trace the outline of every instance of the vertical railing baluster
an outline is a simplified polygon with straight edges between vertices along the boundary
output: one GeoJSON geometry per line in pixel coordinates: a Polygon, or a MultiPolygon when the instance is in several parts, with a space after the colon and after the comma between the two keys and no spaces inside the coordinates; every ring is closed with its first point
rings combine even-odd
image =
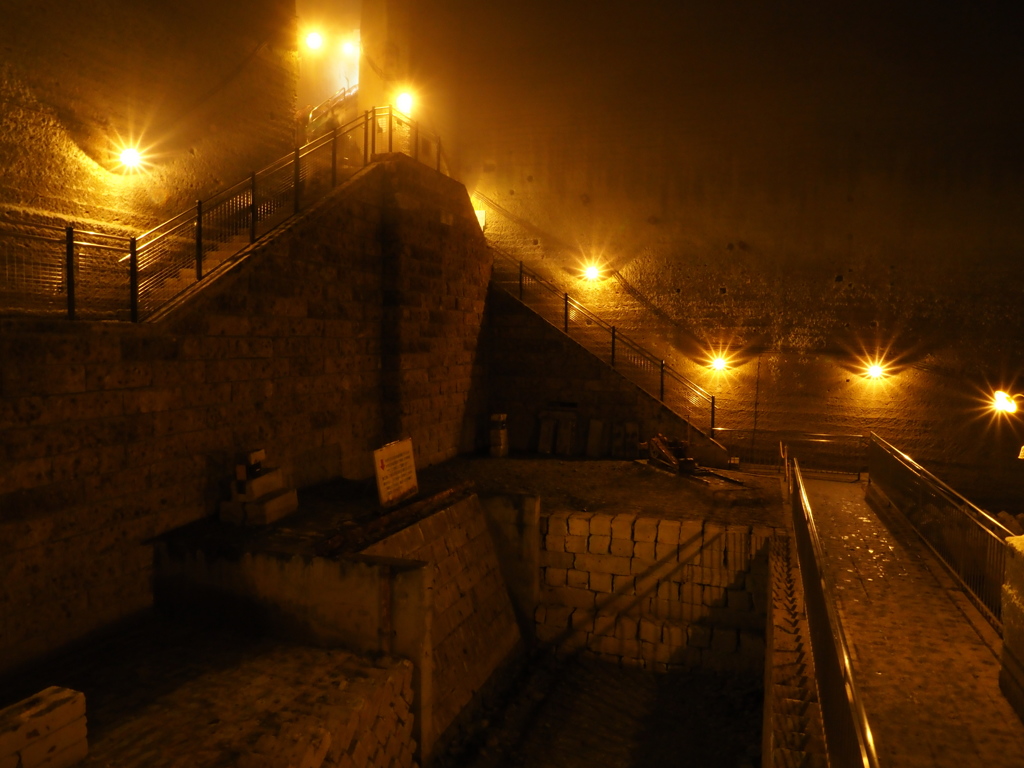
{"type": "Polygon", "coordinates": [[[565,292],[564,297],[564,332],[568,335],[569,309],[569,294],[565,292]]]}
{"type": "Polygon", "coordinates": [[[202,220],[203,214],[201,198],[196,205],[196,241],[195,245],[196,267],[196,282],[201,281],[203,277],[203,229],[202,220]]]}
{"type": "Polygon", "coordinates": [[[612,325],[611,330],[611,366],[614,368],[616,364],[616,327],[612,325]]]}
{"type": "Polygon", "coordinates": [[[661,359],[660,366],[660,395],[659,399],[664,403],[665,395],[665,361],[661,359]]]}
{"type": "Polygon", "coordinates": [[[136,238],[132,237],[129,241],[129,262],[130,316],[131,322],[137,323],[139,318],[139,284],[138,265],[137,242],[136,238]]]}
{"type": "Polygon", "coordinates": [[[370,153],[371,131],[370,132],[371,111],[367,111],[364,118],[364,130],[363,153],[363,165],[366,166],[369,162],[370,153]]]}
{"type": "Polygon", "coordinates": [[[388,118],[388,152],[389,154],[393,152],[393,138],[394,130],[393,107],[389,105],[387,114],[388,118]]]}
{"type": "Polygon", "coordinates": [[[66,253],[65,266],[67,297],[67,312],[69,320],[75,320],[76,307],[75,282],[74,236],[74,230],[69,225],[66,229],[66,253]]]}
{"type": "Polygon", "coordinates": [[[257,225],[257,214],[258,210],[256,196],[257,192],[256,177],[256,173],[252,171],[250,183],[250,243],[254,243],[256,239],[257,225]]]}
{"type": "Polygon", "coordinates": [[[710,425],[711,435],[712,439],[714,436],[716,413],[716,400],[714,395],[712,395],[711,398],[710,425]]]}
{"type": "Polygon", "coordinates": [[[522,303],[524,296],[524,282],[523,263],[520,259],[519,266],[519,298],[522,303]]]}
{"type": "Polygon", "coordinates": [[[338,133],[338,128],[335,124],[332,131],[331,158],[331,167],[332,171],[331,176],[331,184],[332,190],[337,184],[337,155],[338,133]]]}
{"type": "Polygon", "coordinates": [[[296,147],[293,154],[293,177],[294,205],[293,210],[294,214],[299,214],[301,207],[301,189],[300,148],[296,147]]]}

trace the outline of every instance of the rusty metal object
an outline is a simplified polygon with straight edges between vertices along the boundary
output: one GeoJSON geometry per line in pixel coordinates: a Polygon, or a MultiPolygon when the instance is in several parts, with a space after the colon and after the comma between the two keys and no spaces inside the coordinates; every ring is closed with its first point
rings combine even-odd
{"type": "Polygon", "coordinates": [[[649,439],[648,444],[649,459],[651,464],[676,474],[693,475],[696,471],[696,461],[688,455],[689,451],[689,442],[671,439],[659,434],[649,439]]]}

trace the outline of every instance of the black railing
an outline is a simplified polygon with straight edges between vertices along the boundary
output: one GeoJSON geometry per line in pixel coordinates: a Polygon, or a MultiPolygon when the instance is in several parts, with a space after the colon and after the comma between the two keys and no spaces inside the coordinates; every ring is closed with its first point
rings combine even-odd
{"type": "Polygon", "coordinates": [[[4,312],[40,315],[65,315],[72,320],[84,315],[99,319],[128,319],[130,303],[128,266],[121,261],[130,248],[130,238],[101,232],[39,224],[5,224],[0,231],[0,307],[4,312]]]}
{"type": "Polygon", "coordinates": [[[880,489],[887,499],[911,524],[933,552],[948,568],[961,584],[968,596],[994,626],[1001,631],[1001,592],[1005,571],[1006,546],[1004,540],[1014,534],[994,516],[973,504],[906,455],[873,433],[870,440],[868,460],[870,483],[880,489]]]}
{"type": "Polygon", "coordinates": [[[790,488],[794,530],[804,589],[805,604],[816,674],[819,701],[829,766],[833,768],[875,768],[879,765],[871,729],[854,678],[849,647],[834,599],[835,590],[809,502],[798,462],[793,459],[790,488]]]}
{"type": "Polygon", "coordinates": [[[698,429],[704,429],[709,437],[715,428],[715,398],[636,342],[602,319],[564,291],[501,250],[492,247],[495,257],[492,281],[528,306],[550,323],[564,332],[593,354],[603,360],[698,429]]]}
{"type": "Polygon", "coordinates": [[[742,464],[752,464],[775,467],[781,471],[784,463],[783,456],[798,456],[805,471],[851,474],[858,474],[867,470],[867,451],[868,437],[856,434],[814,433],[789,430],[764,430],[715,428],[714,438],[728,449],[730,456],[738,457],[742,464]],[[784,454],[780,451],[780,444],[786,447],[784,454]]]}
{"type": "Polygon", "coordinates": [[[142,320],[148,317],[260,237],[323,197],[381,153],[403,153],[446,173],[440,139],[391,107],[375,108],[317,138],[237,184],[135,238],[40,225],[6,224],[0,231],[0,314],[65,314],[70,318],[142,320]]]}

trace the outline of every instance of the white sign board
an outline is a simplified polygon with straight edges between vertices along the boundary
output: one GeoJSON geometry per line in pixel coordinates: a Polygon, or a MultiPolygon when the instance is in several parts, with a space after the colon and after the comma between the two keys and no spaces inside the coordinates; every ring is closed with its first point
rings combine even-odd
{"type": "Polygon", "coordinates": [[[373,453],[380,504],[384,507],[393,506],[399,502],[416,494],[418,489],[411,437],[406,439],[387,444],[373,453]]]}

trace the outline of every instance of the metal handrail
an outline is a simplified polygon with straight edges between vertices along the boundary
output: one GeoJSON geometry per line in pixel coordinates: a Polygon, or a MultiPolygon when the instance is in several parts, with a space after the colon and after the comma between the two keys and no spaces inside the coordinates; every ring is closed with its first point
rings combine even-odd
{"type": "Polygon", "coordinates": [[[339,167],[352,174],[381,152],[400,152],[420,160],[421,145],[430,147],[435,170],[446,172],[446,158],[439,138],[390,106],[371,109],[342,126],[317,137],[254,174],[133,238],[41,224],[3,222],[0,235],[38,242],[64,244],[64,253],[59,256],[42,246],[0,252],[0,268],[17,277],[0,287],[0,295],[7,303],[6,308],[28,313],[61,311],[63,304],[69,319],[86,310],[93,316],[121,319],[126,311],[133,322],[149,316],[210,273],[210,253],[217,257],[214,268],[324,195],[339,183],[339,167]],[[115,252],[121,257],[98,263],[78,263],[76,248],[115,252]],[[75,273],[82,270],[85,276],[86,296],[92,305],[75,298],[75,273]],[[346,164],[339,156],[339,140],[348,138],[357,153],[346,164]],[[36,232],[6,231],[12,226],[27,228],[36,232]],[[409,133],[396,138],[396,128],[409,133]]]}
{"type": "Polygon", "coordinates": [[[1004,539],[1015,534],[990,513],[976,505],[915,461],[908,455],[900,451],[875,433],[871,433],[870,437],[873,443],[884,450],[887,454],[933,486],[956,500],[965,510],[969,510],[978,522],[982,524],[992,532],[1004,539]]]}
{"type": "Polygon", "coordinates": [[[871,728],[854,675],[849,646],[834,597],[835,587],[827,562],[798,462],[793,458],[790,487],[792,512],[814,663],[826,750],[831,768],[878,768],[879,764],[871,728]]]}
{"type": "MultiPolygon", "coordinates": [[[[716,410],[715,397],[634,340],[603,319],[578,300],[498,247],[490,245],[496,264],[504,264],[513,270],[511,281],[518,279],[518,291],[507,285],[502,287],[525,304],[525,285],[540,287],[560,309],[562,331],[572,336],[571,328],[579,328],[581,318],[584,323],[606,333],[609,344],[609,364],[614,368],[621,368],[620,362],[630,361],[646,375],[657,375],[657,386],[650,382],[645,384],[633,377],[635,383],[670,408],[679,409],[668,400],[672,392],[665,385],[675,383],[682,392],[682,403],[688,409],[691,405],[698,404],[709,409],[709,437],[715,429],[716,410]]],[[[604,354],[597,352],[595,348],[604,348],[604,341],[599,341],[589,350],[600,357],[604,354]]],[[[495,271],[495,283],[502,285],[495,271]]],[[[545,318],[554,325],[559,326],[550,318],[545,318]]],[[[535,305],[534,310],[544,317],[535,305]]]]}
{"type": "Polygon", "coordinates": [[[929,548],[959,583],[968,597],[998,632],[1002,631],[1001,608],[1001,592],[1005,574],[1006,548],[1004,539],[1015,534],[994,516],[971,502],[905,454],[872,432],[868,457],[870,483],[880,488],[888,500],[914,528],[929,548]]]}

